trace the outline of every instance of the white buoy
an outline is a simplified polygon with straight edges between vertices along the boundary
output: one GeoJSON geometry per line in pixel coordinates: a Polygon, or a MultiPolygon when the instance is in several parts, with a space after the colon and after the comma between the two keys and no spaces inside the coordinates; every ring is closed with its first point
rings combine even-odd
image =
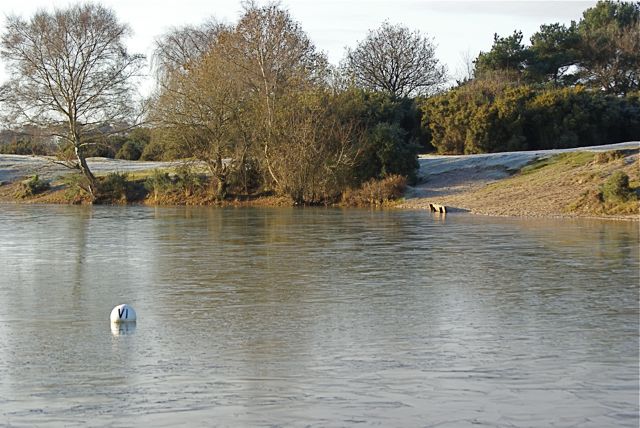
{"type": "Polygon", "coordinates": [[[135,322],[136,320],[136,313],[134,309],[130,306],[126,304],[122,304],[117,306],[112,310],[110,315],[110,319],[112,323],[135,322]]]}

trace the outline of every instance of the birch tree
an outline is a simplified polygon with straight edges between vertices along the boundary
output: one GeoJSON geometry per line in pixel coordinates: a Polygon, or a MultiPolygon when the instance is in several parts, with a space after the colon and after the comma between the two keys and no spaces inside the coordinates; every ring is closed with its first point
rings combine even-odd
{"type": "Polygon", "coordinates": [[[72,145],[75,155],[74,165],[87,179],[87,189],[92,198],[96,198],[96,180],[87,163],[85,153],[87,146],[95,143],[105,125],[111,125],[130,119],[133,112],[132,89],[132,79],[139,74],[144,63],[144,56],[128,53],[123,41],[132,33],[128,26],[119,22],[113,11],[98,4],[86,3],[52,11],[39,10],[28,21],[18,16],[8,16],[2,37],[0,55],[4,61],[11,77],[6,85],[5,104],[15,125],[31,124],[51,129],[53,134],[72,145]]]}

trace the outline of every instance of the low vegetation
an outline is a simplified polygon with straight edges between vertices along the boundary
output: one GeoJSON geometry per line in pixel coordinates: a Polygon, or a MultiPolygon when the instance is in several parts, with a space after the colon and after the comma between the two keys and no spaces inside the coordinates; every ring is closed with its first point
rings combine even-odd
{"type": "Polygon", "coordinates": [[[350,189],[345,192],[342,197],[342,204],[349,206],[383,206],[402,197],[407,187],[407,181],[406,177],[399,175],[393,175],[383,179],[373,179],[366,182],[356,189],[350,189]]]}
{"type": "Polygon", "coordinates": [[[551,216],[632,216],[636,218],[640,213],[637,195],[640,191],[640,154],[638,150],[622,150],[603,154],[588,152],[575,152],[562,154],[542,159],[524,167],[512,176],[467,193],[456,194],[438,199],[440,203],[467,209],[480,213],[512,215],[551,216]],[[603,164],[603,158],[611,159],[603,164]]]}
{"type": "Polygon", "coordinates": [[[0,145],[0,154],[32,155],[45,156],[50,155],[54,155],[57,153],[57,149],[56,145],[49,142],[46,142],[29,139],[14,139],[11,141],[0,145]]]}
{"type": "Polygon", "coordinates": [[[15,194],[16,197],[21,198],[26,198],[35,196],[49,190],[51,186],[49,181],[43,180],[37,175],[35,175],[27,180],[21,181],[15,194]]]}
{"type": "Polygon", "coordinates": [[[640,181],[636,180],[631,187],[629,176],[624,172],[619,170],[612,172],[601,185],[598,191],[592,189],[582,196],[584,197],[576,203],[575,208],[579,208],[582,201],[586,200],[590,202],[596,213],[614,215],[639,214],[638,205],[638,197],[640,185],[640,181]]]}
{"type": "Polygon", "coordinates": [[[147,191],[146,198],[150,203],[168,205],[199,205],[210,204],[215,201],[215,193],[213,189],[215,186],[215,179],[197,171],[195,168],[184,165],[171,172],[156,170],[144,181],[144,186],[147,191]]]}

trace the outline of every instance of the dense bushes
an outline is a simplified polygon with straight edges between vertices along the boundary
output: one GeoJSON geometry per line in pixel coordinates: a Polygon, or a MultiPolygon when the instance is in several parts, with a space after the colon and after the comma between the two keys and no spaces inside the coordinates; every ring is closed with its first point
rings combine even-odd
{"type": "Polygon", "coordinates": [[[604,144],[640,139],[640,101],[637,93],[625,97],[605,95],[601,92],[588,90],[582,87],[555,89],[540,89],[526,85],[519,86],[499,79],[473,81],[450,91],[425,101],[422,105],[425,112],[422,125],[430,131],[432,145],[441,153],[482,153],[517,150],[555,149],[604,144]]]}
{"type": "Polygon", "coordinates": [[[98,180],[98,190],[99,197],[98,202],[103,201],[112,203],[117,202],[126,202],[130,199],[129,195],[131,187],[131,183],[127,179],[127,174],[123,173],[110,173],[98,180]]]}
{"type": "Polygon", "coordinates": [[[8,143],[0,144],[0,154],[32,155],[38,155],[43,156],[56,154],[56,146],[53,144],[26,139],[20,139],[18,140],[14,140],[8,143]]]}
{"type": "Polygon", "coordinates": [[[17,197],[24,198],[30,197],[38,194],[50,189],[50,185],[49,181],[43,180],[37,175],[35,175],[27,180],[21,182],[18,188],[16,195],[17,197]]]}
{"type": "Polygon", "coordinates": [[[635,200],[637,197],[634,191],[629,187],[629,176],[621,171],[615,171],[604,183],[602,187],[602,196],[604,201],[617,202],[626,202],[630,200],[635,200]]]}
{"type": "Polygon", "coordinates": [[[208,177],[196,171],[188,165],[183,165],[174,172],[170,174],[165,171],[155,170],[152,175],[145,180],[144,186],[148,193],[150,198],[156,203],[187,204],[190,200],[197,204],[209,202],[213,199],[213,193],[211,189],[215,184],[215,179],[208,177]]]}
{"type": "Polygon", "coordinates": [[[352,120],[362,130],[363,138],[358,161],[354,168],[355,185],[373,178],[379,179],[393,175],[404,175],[414,182],[418,166],[417,159],[418,152],[426,150],[426,138],[420,124],[421,113],[414,99],[404,98],[396,98],[384,93],[372,92],[355,89],[349,89],[336,95],[337,103],[341,106],[338,115],[344,120],[352,120]]]}
{"type": "Polygon", "coordinates": [[[617,2],[605,0],[586,10],[579,22],[566,26],[558,23],[541,26],[539,31],[533,34],[527,47],[520,30],[504,37],[495,34],[493,46],[489,52],[481,52],[474,61],[475,69],[459,86],[420,104],[425,111],[423,127],[432,137],[431,143],[440,153],[480,153],[513,150],[553,149],[595,145],[640,139],[640,106],[638,89],[640,84],[640,4],[636,2],[617,2]]]}
{"type": "MultiPolygon", "coordinates": [[[[81,149],[85,157],[98,157],[122,159],[127,160],[139,160],[146,147],[151,142],[151,130],[147,128],[136,128],[126,133],[97,136],[87,139],[86,144],[81,149]]],[[[75,158],[74,147],[71,143],[67,143],[59,149],[58,154],[62,159],[75,158]]]]}
{"type": "Polygon", "coordinates": [[[403,195],[407,185],[407,181],[406,177],[399,175],[392,175],[382,179],[372,179],[362,184],[362,186],[356,189],[349,189],[343,193],[342,200],[342,204],[350,206],[368,206],[372,205],[376,206],[383,205],[388,202],[398,199],[403,195]]]}

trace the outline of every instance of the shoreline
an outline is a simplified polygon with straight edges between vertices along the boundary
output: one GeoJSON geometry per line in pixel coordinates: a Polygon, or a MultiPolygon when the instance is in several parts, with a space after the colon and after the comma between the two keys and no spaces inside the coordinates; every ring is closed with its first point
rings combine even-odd
{"type": "Polygon", "coordinates": [[[410,189],[409,196],[397,205],[404,209],[429,209],[429,203],[447,206],[455,212],[460,211],[481,215],[507,217],[552,218],[591,218],[630,221],[640,221],[639,210],[637,202],[632,213],[613,213],[595,212],[598,203],[592,199],[612,171],[621,170],[628,174],[632,182],[640,183],[640,142],[629,142],[617,144],[569,149],[454,156],[426,155],[419,157],[422,182],[410,189]],[[598,161],[599,156],[606,158],[608,153],[616,153],[611,160],[598,161]],[[566,162],[555,162],[564,157],[566,162]]]}
{"type": "MultiPolygon", "coordinates": [[[[580,206],[568,213],[567,206],[597,188],[599,182],[591,176],[599,174],[601,179],[617,169],[624,170],[633,182],[640,182],[640,142],[629,142],[611,145],[571,149],[470,155],[420,155],[419,184],[408,188],[403,199],[382,205],[386,208],[430,211],[429,203],[447,206],[451,213],[468,213],[476,215],[503,217],[582,219],[603,219],[621,221],[640,221],[637,208],[630,214],[608,214],[589,211],[589,206],[580,206]],[[557,172],[556,181],[544,181],[541,176],[550,173],[522,175],[528,165],[543,162],[558,154],[612,152],[623,153],[622,157],[603,165],[594,163],[576,164],[557,172]]],[[[46,157],[18,155],[0,155],[0,203],[21,204],[67,204],[72,203],[61,198],[62,187],[58,185],[51,191],[25,199],[18,198],[14,194],[20,181],[37,174],[43,179],[54,181],[72,171],[46,157]]],[[[232,207],[278,207],[292,205],[286,197],[266,196],[262,195],[211,202],[186,204],[156,203],[149,199],[113,205],[178,206],[182,205],[232,207]]],[[[176,167],[182,162],[152,162],[126,161],[98,158],[89,158],[89,165],[98,174],[114,173],[147,173],[156,169],[176,167]]]]}

